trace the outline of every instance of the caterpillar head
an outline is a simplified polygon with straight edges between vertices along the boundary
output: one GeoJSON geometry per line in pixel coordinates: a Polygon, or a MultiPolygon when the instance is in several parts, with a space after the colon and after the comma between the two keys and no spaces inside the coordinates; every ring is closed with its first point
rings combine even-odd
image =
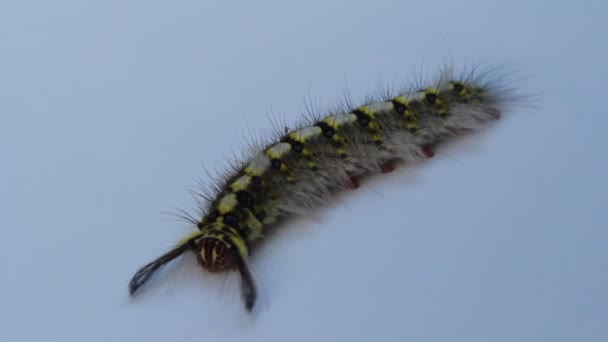
{"type": "Polygon", "coordinates": [[[208,271],[213,273],[233,270],[237,268],[237,259],[235,256],[235,245],[228,242],[224,236],[217,234],[210,235],[204,236],[196,242],[196,253],[197,259],[201,266],[208,271]]]}
{"type": "Polygon", "coordinates": [[[241,279],[241,291],[246,310],[251,311],[255,303],[257,295],[256,287],[246,261],[248,250],[242,238],[238,236],[230,236],[216,230],[206,230],[206,232],[199,231],[192,234],[185,238],[174,248],[160,257],[139,269],[135,274],[129,283],[129,291],[132,296],[137,290],[145,284],[153,274],[163,266],[184,253],[189,250],[195,253],[200,264],[209,272],[221,272],[225,271],[236,270],[240,273],[241,279]]]}

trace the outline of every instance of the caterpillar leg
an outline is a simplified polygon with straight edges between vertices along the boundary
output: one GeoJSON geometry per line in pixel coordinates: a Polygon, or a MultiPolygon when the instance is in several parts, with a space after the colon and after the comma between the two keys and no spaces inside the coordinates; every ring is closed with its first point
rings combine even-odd
{"type": "Polygon", "coordinates": [[[354,190],[359,188],[360,187],[360,183],[358,178],[355,176],[351,176],[353,177],[350,177],[346,184],[346,187],[351,190],[354,190]]]}
{"type": "Polygon", "coordinates": [[[434,156],[434,150],[432,145],[425,145],[422,147],[422,151],[424,155],[428,158],[430,158],[434,156]]]}
{"type": "Polygon", "coordinates": [[[380,165],[380,169],[382,173],[389,173],[395,170],[395,166],[394,162],[388,161],[387,161],[380,165]]]}

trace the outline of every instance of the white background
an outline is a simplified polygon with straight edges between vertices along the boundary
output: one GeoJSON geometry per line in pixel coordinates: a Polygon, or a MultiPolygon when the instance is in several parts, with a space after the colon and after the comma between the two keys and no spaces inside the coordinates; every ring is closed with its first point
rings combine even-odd
{"type": "Polygon", "coordinates": [[[552,1],[530,0],[494,1],[225,1],[1,1],[0,8],[0,341],[7,341],[429,341],[608,341],[608,271],[606,113],[606,12],[606,1],[552,1]],[[240,149],[242,138],[269,129],[268,113],[295,123],[308,93],[328,106],[340,101],[345,83],[356,100],[377,89],[379,82],[405,84],[415,69],[430,74],[450,59],[457,63],[487,61],[525,66],[518,87],[537,96],[534,106],[516,108],[489,129],[438,151],[436,157],[413,168],[374,179],[357,191],[343,195],[336,206],[320,211],[318,217],[294,221],[259,250],[252,261],[261,296],[252,315],[245,313],[238,293],[238,278],[206,275],[190,256],[161,276],[133,301],[127,297],[127,283],[134,270],[164,251],[193,228],[161,213],[174,207],[194,210],[195,204],[186,190],[196,188],[196,177],[209,182],[202,165],[212,170],[230,164],[223,158],[240,149]]]}

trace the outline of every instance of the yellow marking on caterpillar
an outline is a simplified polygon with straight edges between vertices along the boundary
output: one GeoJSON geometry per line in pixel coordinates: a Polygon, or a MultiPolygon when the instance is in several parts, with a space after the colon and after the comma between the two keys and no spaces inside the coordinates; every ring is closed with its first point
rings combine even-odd
{"type": "Polygon", "coordinates": [[[376,121],[372,119],[369,123],[367,127],[371,130],[376,131],[381,129],[381,127],[376,121]]]}
{"type": "Polygon", "coordinates": [[[235,229],[227,225],[221,225],[223,226],[220,231],[221,231],[228,234],[226,235],[230,235],[232,242],[234,243],[238,250],[240,255],[245,259],[249,254],[249,252],[245,242],[243,238],[235,229]]]}
{"type": "Polygon", "coordinates": [[[204,233],[200,231],[195,231],[182,238],[178,243],[178,245],[182,245],[188,241],[197,237],[199,237],[203,235],[204,233]]]}
{"type": "Polygon", "coordinates": [[[201,259],[203,263],[208,263],[206,259],[206,248],[204,247],[202,247],[199,252],[198,254],[199,254],[201,259]]]}
{"type": "Polygon", "coordinates": [[[395,98],[392,100],[404,106],[405,108],[403,115],[407,120],[406,127],[408,130],[413,131],[419,128],[417,124],[418,120],[416,111],[410,106],[410,102],[407,96],[402,95],[395,98]]]}
{"type": "Polygon", "coordinates": [[[304,148],[302,151],[302,155],[306,156],[307,157],[314,157],[314,155],[311,149],[307,148],[304,148]]]}
{"type": "Polygon", "coordinates": [[[380,114],[392,111],[394,109],[394,105],[390,102],[377,102],[379,103],[374,103],[358,107],[356,110],[358,110],[369,116],[373,119],[374,118],[376,114],[380,114]]]}
{"type": "Polygon", "coordinates": [[[354,109],[360,111],[365,114],[367,115],[373,120],[375,116],[375,112],[369,105],[365,105],[354,109]]]}
{"type": "Polygon", "coordinates": [[[349,113],[344,113],[346,114],[342,114],[332,115],[325,118],[321,121],[335,128],[338,128],[346,124],[348,124],[353,123],[357,121],[357,116],[353,114],[349,113]]]}
{"type": "Polygon", "coordinates": [[[236,194],[232,193],[226,195],[220,200],[218,205],[217,206],[218,211],[222,214],[225,214],[232,211],[238,204],[238,200],[236,194]]]}
{"type": "Polygon", "coordinates": [[[284,155],[290,151],[291,151],[291,145],[288,143],[277,143],[271,147],[266,151],[266,155],[271,159],[280,159],[284,155]]]}
{"type": "Polygon", "coordinates": [[[477,87],[471,87],[461,82],[457,81],[453,81],[451,85],[451,89],[456,92],[459,97],[466,100],[474,100],[483,101],[484,92],[483,88],[477,87]],[[460,91],[456,91],[456,87],[462,87],[460,91]]]}
{"type": "Polygon", "coordinates": [[[412,94],[407,95],[406,97],[410,102],[417,101],[425,100],[426,92],[422,91],[421,92],[417,92],[412,94]]]}
{"type": "Polygon", "coordinates": [[[375,119],[378,114],[390,113],[394,109],[394,105],[390,102],[381,102],[377,103],[374,103],[362,106],[356,109],[357,110],[362,112],[370,117],[370,122],[368,123],[367,128],[373,131],[377,131],[382,130],[382,128],[375,119]]]}
{"type": "Polygon", "coordinates": [[[345,144],[347,140],[344,137],[344,136],[338,134],[334,134],[334,136],[332,138],[333,142],[337,144],[345,144]]]}
{"type": "Polygon", "coordinates": [[[248,237],[249,240],[254,240],[263,237],[262,230],[263,230],[263,226],[262,224],[249,209],[245,209],[247,213],[248,217],[247,216],[246,226],[250,228],[250,233],[248,237]]]}
{"type": "Polygon", "coordinates": [[[234,192],[236,192],[247,189],[251,181],[251,176],[247,175],[243,175],[236,180],[230,185],[230,189],[234,192]]]}
{"type": "MultiPolygon", "coordinates": [[[[230,234],[226,231],[228,228],[232,229],[231,227],[224,224],[220,222],[214,222],[212,227],[207,231],[200,237],[205,238],[213,238],[218,240],[225,244],[229,250],[232,246],[229,241],[225,240],[221,234],[231,235],[232,240],[236,239],[233,237],[234,233],[230,234]]],[[[204,256],[202,253],[201,255],[204,260],[204,256]]]]}
{"type": "Polygon", "coordinates": [[[408,97],[404,95],[399,95],[401,96],[398,96],[393,99],[394,101],[399,103],[407,107],[408,107],[409,103],[408,97]]]}
{"type": "Polygon", "coordinates": [[[261,154],[256,155],[244,170],[245,173],[250,176],[262,176],[266,170],[270,167],[270,161],[264,153],[259,153],[261,154]]]}
{"type": "MultiPolygon", "coordinates": [[[[355,122],[356,122],[357,118],[355,114],[348,113],[346,114],[342,114],[332,115],[324,118],[321,122],[326,124],[330,126],[335,129],[339,129],[341,126],[355,122]]],[[[344,147],[347,141],[343,135],[339,134],[334,131],[334,133],[330,139],[332,147],[336,148],[339,155],[346,155],[347,151],[344,147]]]]}
{"type": "MultiPolygon", "coordinates": [[[[212,251],[212,262],[211,260],[210,264],[214,264],[216,262],[218,254],[217,256],[217,253],[216,248],[213,248],[212,251]]],[[[205,257],[202,254],[203,258],[205,257]]],[[[207,253],[202,253],[205,254],[207,253]]]]}
{"type": "Polygon", "coordinates": [[[289,134],[289,137],[294,140],[300,142],[305,142],[311,138],[318,136],[322,134],[322,130],[320,127],[316,126],[309,126],[311,127],[306,127],[296,131],[289,134]]]}
{"type": "Polygon", "coordinates": [[[451,83],[451,90],[455,91],[459,97],[467,98],[469,94],[468,87],[466,87],[463,83],[455,81],[454,81],[452,82],[451,83]],[[457,92],[456,87],[461,87],[460,91],[458,91],[457,92]]]}
{"type": "MultiPolygon", "coordinates": [[[[292,149],[291,144],[287,143],[277,143],[266,150],[265,155],[271,160],[275,160],[273,159],[279,160],[292,149]]],[[[285,163],[281,162],[279,170],[284,174],[290,171],[285,163]]]]}
{"type": "Polygon", "coordinates": [[[386,102],[381,102],[373,103],[369,105],[370,109],[379,114],[384,113],[389,113],[394,110],[394,107],[393,103],[389,101],[384,101],[386,102]]]}
{"type": "Polygon", "coordinates": [[[438,89],[431,87],[429,87],[424,90],[425,96],[430,95],[434,95],[434,102],[430,105],[434,106],[439,114],[444,115],[448,114],[448,107],[446,103],[442,98],[439,93],[438,89]]]}

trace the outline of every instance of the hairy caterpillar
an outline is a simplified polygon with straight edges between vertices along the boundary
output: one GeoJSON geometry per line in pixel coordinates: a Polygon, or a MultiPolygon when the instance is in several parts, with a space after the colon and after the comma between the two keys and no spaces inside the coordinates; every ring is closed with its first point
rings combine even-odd
{"type": "Polygon", "coordinates": [[[394,96],[390,94],[354,108],[347,108],[322,115],[313,115],[293,129],[286,128],[277,134],[277,139],[252,152],[249,158],[217,184],[215,194],[201,195],[208,203],[200,220],[191,219],[199,229],[185,237],[170,251],[138,270],[129,283],[129,291],[132,296],[161,267],[187,251],[194,252],[201,266],[209,272],[239,271],[241,280],[241,290],[245,308],[251,312],[256,300],[256,288],[248,266],[248,257],[270,230],[282,224],[285,220],[322,206],[341,190],[358,188],[360,178],[370,174],[391,172],[398,162],[407,164],[423,158],[431,157],[435,146],[463,133],[480,128],[486,123],[498,118],[513,95],[507,87],[494,78],[498,69],[489,69],[481,73],[474,69],[455,78],[451,68],[444,68],[435,82],[422,87],[415,86],[394,96]]]}

